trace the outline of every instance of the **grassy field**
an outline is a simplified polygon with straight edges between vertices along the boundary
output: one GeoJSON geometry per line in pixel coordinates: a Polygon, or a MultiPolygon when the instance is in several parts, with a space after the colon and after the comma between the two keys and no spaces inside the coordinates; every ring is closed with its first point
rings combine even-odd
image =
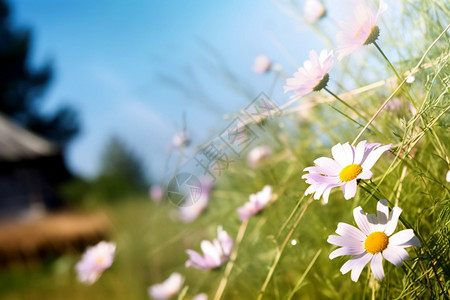
{"type": "Polygon", "coordinates": [[[324,92],[314,93],[283,107],[279,117],[248,125],[251,130],[265,130],[256,143],[270,146],[274,153],[255,169],[249,167],[245,155],[234,157],[234,161],[220,177],[213,190],[207,210],[191,224],[182,223],[177,216],[177,207],[168,201],[157,204],[147,199],[123,199],[112,204],[92,206],[89,211],[102,210],[108,215],[113,228],[111,240],[117,243],[116,259],[112,265],[92,287],[77,283],[74,266],[81,255],[75,253],[50,261],[0,271],[0,299],[146,299],[148,286],[164,281],[173,272],[180,272],[186,278],[180,299],[189,299],[199,293],[207,293],[212,300],[222,282],[226,283],[223,299],[450,299],[450,186],[445,177],[450,168],[450,90],[449,6],[447,1],[410,1],[396,2],[401,10],[391,13],[398,18],[383,19],[378,49],[371,45],[363,46],[363,60],[348,60],[330,71],[329,88],[342,97],[337,99],[324,92]],[[374,213],[379,199],[388,199],[390,208],[397,206],[403,210],[396,232],[408,228],[420,239],[421,247],[407,248],[410,258],[398,268],[384,260],[385,279],[377,282],[367,265],[356,283],[351,280],[349,274],[341,275],[340,268],[350,258],[346,256],[330,260],[329,255],[336,247],[327,243],[328,236],[334,234],[339,222],[355,225],[352,210],[360,205],[367,213],[374,213]],[[341,187],[333,188],[327,205],[304,194],[309,185],[302,178],[304,168],[314,166],[314,160],[322,156],[331,157],[331,148],[336,144],[362,140],[385,145],[392,144],[392,149],[384,153],[372,168],[373,178],[359,179],[355,198],[345,201],[341,187]],[[187,258],[186,249],[200,250],[200,240],[213,240],[220,224],[235,241],[236,259],[216,269],[202,270],[184,267],[187,258]],[[242,224],[235,210],[249,200],[249,195],[259,191],[266,185],[271,185],[274,193],[271,202],[258,214],[242,224]],[[415,79],[406,84],[406,75],[413,71],[415,79]],[[396,105],[381,107],[389,102],[396,105]]]}

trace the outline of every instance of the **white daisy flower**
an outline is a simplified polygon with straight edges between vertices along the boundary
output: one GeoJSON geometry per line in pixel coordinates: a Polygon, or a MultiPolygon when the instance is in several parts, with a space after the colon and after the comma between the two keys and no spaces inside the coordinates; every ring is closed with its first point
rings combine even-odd
{"type": "Polygon", "coordinates": [[[96,245],[88,248],[83,255],[80,261],[76,264],[75,268],[80,282],[86,283],[91,285],[96,282],[103,272],[111,266],[114,260],[114,256],[116,248],[116,243],[101,241],[96,245]]]}
{"type": "Polygon", "coordinates": [[[271,62],[269,57],[267,55],[261,54],[255,58],[253,66],[253,71],[258,74],[262,74],[270,70],[271,66],[271,62]]]}
{"type": "Polygon", "coordinates": [[[314,23],[326,15],[326,9],[324,5],[318,0],[306,0],[304,7],[304,16],[307,21],[311,23],[314,23]]]}
{"type": "Polygon", "coordinates": [[[163,282],[159,284],[154,284],[148,288],[148,295],[154,299],[162,300],[169,299],[176,295],[182,287],[184,280],[183,276],[177,272],[171,274],[169,278],[168,278],[163,282]]]}
{"type": "Polygon", "coordinates": [[[357,183],[357,179],[370,179],[373,174],[370,170],[383,153],[393,148],[391,144],[382,146],[378,143],[368,143],[362,140],[356,147],[346,143],[342,145],[340,143],[332,147],[331,151],[333,158],[321,157],[313,162],[317,165],[303,169],[309,173],[302,176],[310,185],[305,192],[305,196],[314,193],[314,199],[318,200],[322,195],[325,203],[327,203],[331,188],[342,186],[345,199],[350,199],[354,197],[356,193],[357,183]]]}
{"type": "Polygon", "coordinates": [[[344,223],[339,223],[336,232],[340,235],[329,235],[327,242],[341,247],[334,251],[329,256],[330,259],[345,255],[355,255],[342,266],[340,270],[344,275],[351,270],[351,277],[352,281],[357,282],[360,275],[366,264],[370,263],[371,270],[377,280],[384,279],[384,272],[382,264],[382,257],[397,267],[401,266],[403,261],[409,259],[409,255],[404,248],[414,246],[422,246],[411,228],[404,230],[392,235],[396,228],[399,217],[402,211],[399,207],[395,206],[389,216],[389,209],[387,205],[387,200],[379,200],[377,206],[377,215],[373,214],[365,214],[361,207],[358,207],[353,210],[354,217],[359,229],[351,225],[344,223]]]}
{"type": "Polygon", "coordinates": [[[237,212],[241,221],[245,221],[263,209],[267,205],[270,200],[272,196],[272,187],[268,185],[265,185],[262,191],[256,193],[249,196],[249,201],[242,206],[237,209],[237,212]]]}

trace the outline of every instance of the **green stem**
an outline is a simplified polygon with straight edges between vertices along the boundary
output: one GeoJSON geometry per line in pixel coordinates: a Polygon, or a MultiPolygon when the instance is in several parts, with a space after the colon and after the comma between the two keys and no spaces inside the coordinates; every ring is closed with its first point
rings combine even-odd
{"type": "Polygon", "coordinates": [[[392,64],[385,54],[376,42],[375,40],[373,43],[374,45],[386,61],[396,76],[399,81],[403,81],[402,80],[401,78],[392,64]]]}
{"type": "Polygon", "coordinates": [[[347,103],[338,96],[332,92],[327,88],[325,86],[324,90],[328,92],[330,94],[340,102],[355,113],[365,121],[367,122],[367,119],[353,107],[347,103]]]}
{"type": "Polygon", "coordinates": [[[239,246],[243,238],[248,225],[249,219],[246,220],[242,222],[237,235],[235,245],[230,256],[229,262],[227,264],[223,277],[222,277],[215,295],[213,299],[215,300],[219,300],[221,299],[226,286],[228,281],[229,276],[233,267],[237,254],[239,246]]]}
{"type": "MultiPolygon", "coordinates": [[[[434,260],[433,259],[432,254],[429,252],[429,248],[425,240],[420,234],[420,233],[415,230],[404,217],[404,216],[400,215],[399,218],[400,222],[407,228],[409,228],[413,230],[414,234],[419,240],[421,244],[422,248],[424,252],[428,257],[431,263],[430,264],[437,281],[446,299],[448,299],[447,293],[439,278],[439,275],[436,269],[434,260]]],[[[388,200],[387,200],[391,207],[393,207],[393,204],[388,200]]],[[[361,186],[364,190],[368,191],[367,189],[362,186],[361,186]]],[[[369,186],[370,188],[370,185],[366,185],[369,186]]]]}
{"type": "Polygon", "coordinates": [[[319,249],[316,254],[299,280],[296,284],[294,288],[290,294],[287,298],[289,300],[293,298],[293,297],[300,288],[306,276],[309,272],[312,267],[315,263],[319,255],[321,254],[322,250],[323,249],[319,249]]]}
{"type": "MultiPolygon", "coordinates": [[[[394,91],[385,101],[378,110],[372,117],[368,122],[366,125],[360,132],[352,143],[353,146],[367,129],[378,115],[391,99],[398,91],[403,86],[406,81],[406,79],[404,79],[398,86],[394,91]]],[[[446,33],[449,28],[450,30],[450,24],[449,24],[432,43],[426,50],[417,64],[410,73],[413,74],[417,72],[424,61],[428,54],[434,46],[446,33]]]]}
{"type": "Polygon", "coordinates": [[[275,257],[274,261],[269,269],[269,271],[258,295],[257,300],[261,300],[271,279],[278,264],[286,246],[291,238],[294,232],[307,209],[312,202],[314,197],[310,196],[302,211],[291,228],[283,242],[275,257]]]}
{"type": "MultiPolygon", "coordinates": [[[[393,65],[382,50],[376,42],[375,40],[373,43],[374,45],[386,61],[395,75],[399,81],[400,82],[402,82],[403,79],[400,76],[393,65]]],[[[409,99],[412,103],[417,110],[417,106],[414,100],[405,87],[405,91],[409,99]]]]}

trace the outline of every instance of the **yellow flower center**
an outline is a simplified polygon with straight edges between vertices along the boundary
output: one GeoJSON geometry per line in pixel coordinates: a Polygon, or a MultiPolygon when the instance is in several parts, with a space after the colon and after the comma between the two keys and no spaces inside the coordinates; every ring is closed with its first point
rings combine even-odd
{"type": "Polygon", "coordinates": [[[347,166],[340,172],[339,177],[342,182],[346,182],[350,181],[354,179],[360,174],[361,174],[363,170],[361,166],[357,164],[352,164],[347,166]]]}
{"type": "Polygon", "coordinates": [[[389,243],[389,239],[387,235],[383,232],[372,232],[366,239],[364,245],[366,251],[372,254],[375,254],[381,252],[386,249],[389,243]]]}
{"type": "Polygon", "coordinates": [[[96,260],[97,265],[102,265],[104,261],[103,257],[98,257],[96,260]]]}

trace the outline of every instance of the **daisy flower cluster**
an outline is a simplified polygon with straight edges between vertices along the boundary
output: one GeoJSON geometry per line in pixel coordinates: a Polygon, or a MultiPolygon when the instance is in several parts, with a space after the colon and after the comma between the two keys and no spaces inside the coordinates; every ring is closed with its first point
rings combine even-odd
{"type": "MultiPolygon", "coordinates": [[[[330,259],[345,255],[355,255],[341,267],[343,275],[351,270],[351,280],[357,281],[365,265],[369,263],[372,271],[376,279],[380,280],[384,278],[384,272],[382,264],[382,257],[398,267],[409,257],[404,248],[412,246],[421,246],[412,229],[403,230],[393,235],[401,210],[398,206],[394,206],[390,215],[386,200],[379,200],[377,207],[377,215],[365,214],[360,207],[355,208],[354,213],[355,221],[360,229],[344,223],[339,223],[337,231],[338,235],[331,235],[328,239],[328,243],[342,247],[330,253],[330,259]]],[[[392,145],[383,145],[379,143],[370,143],[364,140],[355,145],[347,143],[339,143],[331,148],[332,158],[326,157],[320,157],[313,161],[315,165],[304,169],[306,173],[302,177],[309,186],[305,191],[305,195],[313,194],[313,198],[317,200],[322,198],[324,203],[328,203],[331,191],[335,188],[342,188],[344,198],[348,200],[355,197],[358,184],[361,180],[370,180],[373,175],[372,168],[384,153],[392,149],[392,145]]],[[[365,45],[376,44],[380,31],[377,22],[387,9],[387,4],[380,0],[376,12],[363,3],[358,2],[351,16],[345,21],[340,23],[341,31],[335,36],[338,43],[337,52],[339,61],[365,45]]],[[[291,98],[298,99],[312,92],[317,92],[324,89],[348,107],[354,109],[326,88],[330,78],[329,73],[333,66],[333,51],[323,50],[319,55],[312,49],[309,55],[309,60],[305,61],[292,78],[288,78],[284,87],[285,92],[295,92],[291,98]]],[[[306,8],[310,11],[315,11],[317,16],[310,19],[318,19],[322,14],[319,1],[307,1],[306,8]]]]}
{"type": "Polygon", "coordinates": [[[386,199],[378,201],[377,208],[377,215],[369,214],[364,213],[361,207],[355,208],[353,212],[355,221],[359,229],[351,225],[344,223],[339,223],[336,232],[339,235],[330,235],[327,242],[342,247],[332,252],[329,256],[330,259],[345,255],[355,255],[343,265],[340,271],[344,274],[351,271],[351,279],[356,282],[365,266],[370,262],[370,267],[376,279],[381,281],[384,277],[384,272],[382,264],[383,258],[398,267],[402,265],[403,261],[408,259],[410,255],[403,249],[412,246],[422,246],[411,228],[393,234],[396,228],[399,217],[402,211],[399,207],[395,206],[389,215],[389,210],[386,199]]]}
{"type": "MultiPolygon", "coordinates": [[[[418,115],[417,111],[410,102],[402,102],[402,98],[395,98],[389,103],[394,94],[379,109],[358,135],[353,143],[342,141],[330,147],[330,155],[316,158],[303,171],[301,176],[307,187],[298,194],[310,195],[307,203],[318,203],[314,199],[330,206],[340,201],[356,198],[348,212],[353,211],[354,224],[338,223],[334,234],[329,235],[326,240],[331,248],[329,260],[345,257],[339,265],[341,274],[350,273],[350,280],[358,283],[367,265],[371,277],[379,281],[385,280],[386,275],[391,267],[386,261],[398,268],[411,258],[407,248],[424,246],[425,240],[408,223],[398,204],[401,187],[396,188],[391,195],[383,195],[382,188],[384,178],[393,168],[380,172],[383,160],[391,159],[392,165],[399,159],[400,145],[360,139],[380,112],[402,115],[401,110],[409,110],[408,115],[418,115]],[[359,204],[365,206],[369,199],[376,200],[376,213],[367,213],[359,204]],[[384,175],[380,181],[378,175],[384,175]],[[379,185],[375,185],[374,181],[379,181],[379,185]],[[392,153],[397,154],[394,159],[392,153]]],[[[222,299],[222,293],[228,279],[246,229],[253,220],[260,218],[259,227],[252,228],[258,238],[261,234],[259,230],[270,217],[261,219],[260,215],[267,214],[268,209],[290,186],[279,188],[277,178],[270,185],[265,182],[258,187],[246,193],[239,205],[232,206],[233,217],[229,219],[239,225],[235,239],[221,225],[215,224],[216,233],[213,238],[202,240],[196,249],[187,238],[183,240],[183,256],[184,268],[193,268],[202,273],[224,270],[215,299],[222,299]]],[[[378,23],[388,7],[384,0],[379,0],[376,10],[358,1],[347,20],[340,22],[340,31],[336,34],[337,49],[309,52],[309,58],[285,82],[284,93],[293,93],[291,103],[313,92],[326,91],[340,101],[344,101],[329,90],[330,74],[335,63],[334,54],[339,62],[364,46],[373,45],[378,48],[377,41],[381,33],[378,23]]],[[[116,246],[112,243],[102,242],[88,249],[76,267],[80,281],[93,284],[107,268],[112,265],[116,246]]],[[[178,296],[182,300],[190,286],[184,283],[190,279],[174,271],[167,279],[148,288],[148,297],[155,299],[170,299],[178,296]]],[[[177,217],[183,223],[192,223],[207,211],[213,196],[213,184],[203,180],[199,201],[190,206],[179,207],[177,217]]],[[[246,158],[247,172],[242,178],[248,181],[256,182],[258,168],[266,167],[274,155],[273,147],[259,146],[249,151],[246,158]]],[[[277,253],[258,298],[262,297],[285,247],[296,246],[297,240],[291,237],[299,222],[291,222],[291,218],[299,214],[299,221],[308,206],[305,203],[305,210],[297,214],[296,207],[283,223],[283,229],[289,225],[287,237],[281,244],[276,236],[277,253]]],[[[305,0],[304,15],[309,25],[317,22],[328,13],[321,0],[305,0]]],[[[275,65],[267,55],[260,55],[254,60],[253,71],[260,74],[276,71],[275,65]]],[[[173,138],[173,147],[180,150],[190,145],[191,138],[184,130],[173,138]]],[[[163,187],[155,186],[149,192],[154,202],[162,201],[164,193],[163,187]]],[[[206,294],[200,293],[188,299],[203,300],[209,298],[206,294]]],[[[447,172],[445,181],[450,182],[450,171],[447,172]]],[[[285,171],[276,169],[274,177],[285,171]]],[[[297,287],[301,287],[302,276],[297,287]]]]}

